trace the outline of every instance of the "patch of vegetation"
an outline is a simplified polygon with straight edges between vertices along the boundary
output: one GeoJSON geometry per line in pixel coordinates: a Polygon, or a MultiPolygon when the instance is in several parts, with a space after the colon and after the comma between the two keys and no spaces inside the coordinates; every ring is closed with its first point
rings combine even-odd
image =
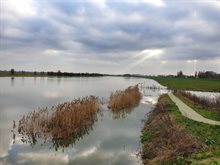
{"type": "Polygon", "coordinates": [[[140,101],[142,97],[141,92],[139,90],[138,85],[134,85],[136,86],[131,86],[126,89],[122,91],[116,91],[116,92],[111,94],[110,99],[108,106],[108,108],[115,112],[125,109],[130,109],[137,105],[140,101]]]}
{"type": "Polygon", "coordinates": [[[143,164],[177,164],[179,165],[188,163],[188,160],[185,159],[185,157],[190,155],[195,152],[204,151],[209,147],[198,138],[193,136],[183,128],[176,123],[175,117],[172,113],[169,106],[169,97],[166,95],[162,95],[160,98],[158,103],[155,108],[151,113],[142,131],[141,140],[143,144],[142,153],[143,164]]]}
{"type": "Polygon", "coordinates": [[[203,141],[209,148],[205,151],[196,153],[196,152],[192,155],[187,157],[187,159],[195,163],[191,163],[193,164],[203,164],[204,161],[206,165],[207,164],[211,164],[214,162],[220,162],[220,126],[216,126],[203,123],[191,120],[181,115],[179,111],[177,106],[168,98],[167,98],[169,109],[171,110],[170,113],[175,116],[175,120],[177,124],[178,124],[182,127],[188,132],[195,137],[197,137],[203,141]],[[209,157],[207,161],[206,158],[209,157]]]}
{"type": "Polygon", "coordinates": [[[76,99],[70,102],[65,102],[56,106],[49,108],[41,108],[37,111],[35,111],[27,115],[24,115],[20,121],[19,119],[18,129],[18,133],[22,135],[22,141],[27,142],[33,145],[36,143],[38,138],[47,140],[51,140],[54,144],[55,150],[60,146],[65,147],[73,143],[77,140],[83,137],[83,135],[87,134],[92,127],[95,121],[97,121],[97,114],[100,110],[100,106],[98,98],[94,96],[89,96],[81,99],[76,99]]]}
{"type": "Polygon", "coordinates": [[[173,164],[180,165],[190,164],[194,165],[211,164],[216,165],[220,163],[220,126],[215,126],[191,120],[181,115],[177,107],[167,95],[162,95],[156,107],[152,112],[149,117],[142,132],[142,136],[147,138],[142,138],[143,144],[142,156],[144,164],[165,164],[169,165],[173,164]],[[145,135],[149,132],[153,132],[153,136],[149,136],[145,135]]]}
{"type": "Polygon", "coordinates": [[[145,143],[143,142],[150,140],[153,136],[153,134],[154,136],[153,131],[149,131],[147,132],[143,132],[141,136],[140,135],[141,141],[141,143],[145,143]]]}
{"type": "Polygon", "coordinates": [[[201,91],[218,92],[220,92],[220,79],[211,79],[195,78],[191,78],[175,77],[169,78],[171,77],[154,77],[153,79],[162,85],[166,86],[170,89],[179,90],[186,90],[201,91]]]}

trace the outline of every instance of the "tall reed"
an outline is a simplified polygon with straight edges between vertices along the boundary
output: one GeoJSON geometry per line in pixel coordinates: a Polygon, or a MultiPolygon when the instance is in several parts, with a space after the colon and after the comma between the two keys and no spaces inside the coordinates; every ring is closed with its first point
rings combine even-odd
{"type": "Polygon", "coordinates": [[[81,99],[76,99],[70,102],[65,102],[56,106],[49,108],[48,107],[44,108],[40,108],[37,112],[35,111],[23,116],[21,120],[19,120],[18,128],[18,132],[23,135],[23,140],[28,141],[33,144],[35,143],[37,138],[41,137],[47,139],[51,139],[55,141],[59,139],[65,139],[71,137],[78,139],[90,130],[93,124],[97,119],[97,113],[100,109],[98,98],[94,96],[88,96],[81,99]]]}
{"type": "Polygon", "coordinates": [[[128,109],[133,107],[137,105],[141,99],[142,97],[142,96],[139,90],[138,85],[134,85],[136,86],[131,86],[126,89],[122,91],[119,90],[114,93],[111,94],[110,99],[108,106],[108,108],[112,110],[113,111],[117,111],[125,109],[128,109]]]}

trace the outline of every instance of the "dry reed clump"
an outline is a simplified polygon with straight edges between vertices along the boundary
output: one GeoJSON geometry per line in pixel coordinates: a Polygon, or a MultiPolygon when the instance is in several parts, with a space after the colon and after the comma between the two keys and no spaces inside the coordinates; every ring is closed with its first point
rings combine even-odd
{"type": "Polygon", "coordinates": [[[148,136],[148,139],[144,143],[142,149],[142,158],[144,164],[157,164],[161,162],[167,162],[174,163],[179,155],[186,156],[197,151],[205,150],[206,146],[198,139],[194,137],[176,125],[175,125],[174,121],[175,119],[169,115],[168,105],[167,107],[166,102],[161,96],[158,103],[155,108],[150,115],[148,121],[146,122],[142,132],[148,136]]]}
{"type": "Polygon", "coordinates": [[[187,98],[193,102],[195,106],[203,108],[210,108],[215,110],[219,112],[220,114],[220,96],[219,96],[215,98],[211,99],[207,97],[199,97],[194,94],[189,93],[191,92],[181,91],[177,91],[176,94],[179,95],[180,95],[187,98]]]}
{"type": "Polygon", "coordinates": [[[136,86],[131,86],[126,89],[122,91],[116,91],[116,92],[111,94],[110,99],[108,106],[108,108],[112,110],[113,111],[117,111],[125,109],[128,109],[133,107],[137,105],[141,99],[141,97],[142,97],[138,87],[138,85],[134,85],[136,86]]]}
{"type": "Polygon", "coordinates": [[[76,99],[70,102],[65,102],[51,108],[42,108],[27,115],[24,115],[21,120],[19,120],[18,128],[18,132],[22,135],[22,140],[28,142],[32,143],[30,144],[35,144],[37,138],[41,137],[45,139],[51,139],[56,141],[57,140],[69,138],[70,136],[76,138],[80,138],[83,134],[87,133],[97,119],[97,113],[100,109],[99,105],[98,98],[93,96],[88,96],[81,99],[76,99]]]}

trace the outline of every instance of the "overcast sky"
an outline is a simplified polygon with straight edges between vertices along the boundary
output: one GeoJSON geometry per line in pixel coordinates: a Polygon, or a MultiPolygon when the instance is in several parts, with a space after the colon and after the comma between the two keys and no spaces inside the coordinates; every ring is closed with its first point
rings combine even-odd
{"type": "Polygon", "coordinates": [[[194,74],[195,70],[199,71],[210,70],[220,72],[220,0],[119,0],[78,0],[0,0],[0,70],[10,69],[21,70],[53,71],[86,72],[113,73],[113,74],[124,73],[155,74],[176,74],[177,70],[182,70],[187,74],[194,74]]]}

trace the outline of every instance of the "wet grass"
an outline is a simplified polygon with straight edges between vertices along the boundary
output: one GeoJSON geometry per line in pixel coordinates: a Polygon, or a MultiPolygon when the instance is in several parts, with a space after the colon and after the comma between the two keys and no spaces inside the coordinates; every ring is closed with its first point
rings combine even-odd
{"type": "Polygon", "coordinates": [[[47,108],[41,108],[37,111],[35,111],[27,115],[24,115],[21,120],[19,120],[18,128],[18,132],[22,135],[22,141],[31,143],[33,145],[36,143],[38,138],[42,138],[46,140],[51,139],[54,143],[56,149],[59,146],[66,146],[70,144],[76,140],[74,139],[79,139],[91,129],[95,121],[97,121],[97,112],[99,112],[100,108],[99,102],[97,97],[93,96],[89,96],[81,99],[76,99],[70,102],[65,102],[56,106],[50,108],[46,107],[47,108]]]}
{"type": "Polygon", "coordinates": [[[218,92],[220,92],[220,79],[206,79],[198,78],[200,79],[192,78],[173,78],[157,77],[152,78],[162,85],[166,86],[170,89],[178,90],[186,90],[201,91],[218,92]]]}
{"type": "Polygon", "coordinates": [[[218,96],[216,99],[212,99],[203,97],[199,97],[195,95],[190,93],[190,92],[179,91],[175,93],[182,101],[193,109],[198,113],[203,116],[209,119],[220,121],[220,99],[218,96]]]}
{"type": "Polygon", "coordinates": [[[130,109],[139,104],[140,101],[142,97],[138,87],[138,85],[134,85],[136,86],[131,86],[124,90],[120,91],[119,90],[111,94],[110,99],[108,106],[108,108],[112,110],[114,112],[119,111],[125,109],[130,109]]]}

